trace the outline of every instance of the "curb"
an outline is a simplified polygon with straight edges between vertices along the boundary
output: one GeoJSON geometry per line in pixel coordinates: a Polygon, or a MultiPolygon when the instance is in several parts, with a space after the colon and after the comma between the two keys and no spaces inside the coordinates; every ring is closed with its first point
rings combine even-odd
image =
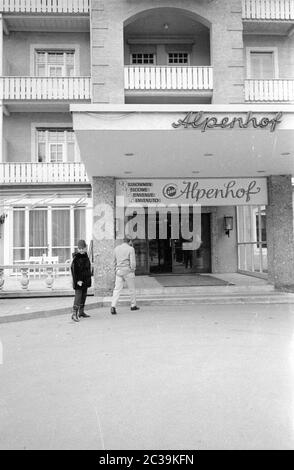
{"type": "MultiPolygon", "coordinates": [[[[64,307],[59,309],[45,310],[30,312],[19,314],[8,315],[0,316],[0,324],[8,323],[12,322],[23,321],[41,318],[48,318],[53,316],[66,315],[66,314],[70,315],[72,312],[72,307],[64,307]]],[[[87,310],[94,310],[92,309],[103,307],[103,301],[98,301],[98,302],[87,305],[87,310]]]]}
{"type": "MultiPolygon", "coordinates": [[[[201,305],[224,305],[267,304],[294,304],[294,296],[287,297],[289,296],[285,293],[280,295],[262,295],[259,297],[255,295],[249,296],[240,295],[232,296],[215,296],[215,298],[211,297],[198,296],[190,297],[170,297],[164,298],[160,297],[146,298],[138,298],[138,302],[140,306],[168,306],[201,305]]],[[[17,314],[0,316],[0,324],[43,318],[47,318],[62,315],[70,315],[72,312],[72,307],[64,307],[56,309],[36,311],[17,314]]],[[[93,310],[97,308],[110,308],[111,297],[106,297],[86,305],[86,310],[93,310]]],[[[129,306],[129,298],[122,298],[120,302],[121,307],[129,306]]]]}

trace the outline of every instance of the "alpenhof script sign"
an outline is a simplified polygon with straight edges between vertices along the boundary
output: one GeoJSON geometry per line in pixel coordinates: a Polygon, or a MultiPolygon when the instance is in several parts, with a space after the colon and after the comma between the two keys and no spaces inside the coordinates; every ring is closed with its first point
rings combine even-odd
{"type": "Polygon", "coordinates": [[[278,125],[283,121],[281,119],[283,114],[282,112],[277,113],[271,118],[265,116],[259,117],[254,116],[252,112],[248,112],[245,117],[237,116],[235,117],[227,116],[220,118],[205,115],[202,111],[198,112],[188,112],[184,118],[172,123],[172,127],[177,128],[181,127],[186,128],[200,129],[203,132],[210,129],[234,129],[232,128],[246,129],[250,127],[257,129],[268,129],[273,133],[278,125]]]}
{"type": "Polygon", "coordinates": [[[197,204],[205,206],[248,205],[267,205],[267,182],[266,178],[237,178],[191,179],[151,179],[117,180],[116,194],[125,205],[138,204],[142,206],[151,206],[159,204],[163,204],[168,205],[173,204],[182,205],[180,204],[190,205],[197,204]]]}

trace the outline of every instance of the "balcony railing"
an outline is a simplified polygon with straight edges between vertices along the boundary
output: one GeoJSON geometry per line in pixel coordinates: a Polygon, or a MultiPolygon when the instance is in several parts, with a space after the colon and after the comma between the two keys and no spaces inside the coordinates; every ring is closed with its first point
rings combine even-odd
{"type": "Polygon", "coordinates": [[[89,183],[84,164],[79,162],[73,163],[25,163],[20,162],[16,163],[0,163],[0,184],[28,184],[57,183],[89,183]]]}
{"type": "Polygon", "coordinates": [[[213,88],[213,67],[166,66],[125,66],[125,90],[139,90],[177,91],[211,91],[213,88]]]}
{"type": "Polygon", "coordinates": [[[252,102],[294,102],[294,79],[289,79],[285,80],[281,79],[263,80],[255,80],[245,80],[245,101],[252,102]]]}
{"type": "Polygon", "coordinates": [[[245,20],[266,20],[287,21],[294,20],[294,0],[242,0],[242,18],[245,20]]]}
{"type": "Polygon", "coordinates": [[[91,100],[91,81],[90,77],[7,77],[0,77],[0,99],[9,100],[91,100]]]}
{"type": "Polygon", "coordinates": [[[20,13],[64,13],[89,13],[89,4],[90,0],[0,0],[0,12],[15,13],[13,12],[20,13]]]}

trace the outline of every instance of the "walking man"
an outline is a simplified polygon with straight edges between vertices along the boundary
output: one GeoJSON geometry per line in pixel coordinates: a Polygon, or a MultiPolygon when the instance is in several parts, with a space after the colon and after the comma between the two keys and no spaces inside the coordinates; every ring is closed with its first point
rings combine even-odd
{"type": "Polygon", "coordinates": [[[78,252],[73,254],[73,259],[71,267],[71,270],[73,282],[73,287],[75,291],[75,296],[72,317],[72,321],[79,322],[80,317],[85,318],[91,317],[84,312],[84,308],[86,300],[87,294],[87,290],[91,285],[91,265],[86,249],[86,242],[83,240],[79,240],[78,245],[78,252]]]}
{"type": "Polygon", "coordinates": [[[114,253],[114,264],[116,276],[115,281],[115,287],[113,293],[111,308],[111,314],[117,314],[116,308],[120,295],[124,285],[124,281],[126,281],[128,288],[130,292],[131,300],[131,310],[139,310],[136,304],[135,276],[136,262],[135,251],[132,245],[132,241],[129,237],[125,237],[123,243],[115,248],[114,253]]]}

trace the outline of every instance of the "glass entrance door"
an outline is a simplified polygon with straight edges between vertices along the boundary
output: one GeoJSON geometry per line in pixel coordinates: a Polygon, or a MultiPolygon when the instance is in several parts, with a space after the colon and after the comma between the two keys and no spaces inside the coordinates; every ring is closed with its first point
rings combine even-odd
{"type": "MultiPolygon", "coordinates": [[[[211,272],[211,247],[210,224],[210,214],[201,214],[201,246],[196,250],[194,250],[191,242],[191,250],[184,250],[183,244],[188,242],[184,238],[175,239],[171,239],[171,221],[169,215],[166,221],[167,223],[167,239],[156,238],[148,241],[149,271],[152,274],[166,274],[170,273],[179,274],[200,273],[211,272]]],[[[190,217],[194,217],[191,213],[190,217]]]]}
{"type": "Polygon", "coordinates": [[[172,240],[172,272],[176,274],[203,273],[211,272],[211,250],[210,227],[210,214],[201,214],[201,246],[195,251],[191,242],[191,250],[184,250],[184,244],[187,244],[187,241],[181,238],[176,240],[172,240]]]}

